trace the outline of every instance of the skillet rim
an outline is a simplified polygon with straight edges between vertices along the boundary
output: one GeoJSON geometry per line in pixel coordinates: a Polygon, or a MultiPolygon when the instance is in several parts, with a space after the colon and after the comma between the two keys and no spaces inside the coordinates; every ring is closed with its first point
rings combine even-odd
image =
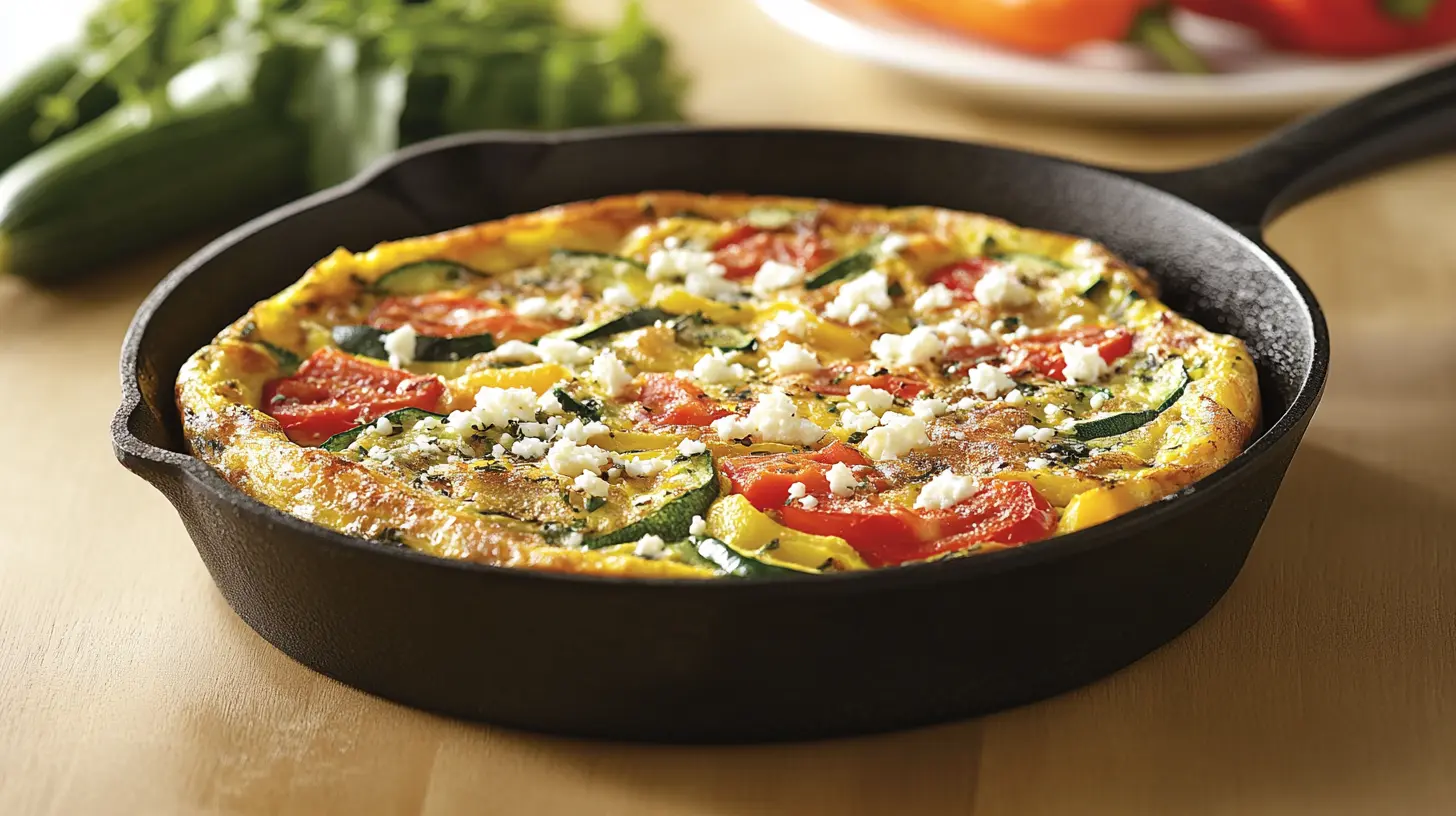
{"type": "MultiPolygon", "coordinates": [[[[1166,517],[1193,509],[1191,502],[1214,501],[1240,484],[1240,476],[1277,452],[1282,439],[1305,423],[1323,395],[1330,362],[1330,337],[1323,311],[1306,281],[1260,240],[1189,201],[1125,172],[1046,154],[973,142],[892,132],[821,128],[662,124],[588,128],[560,132],[482,131],[444,136],[409,146],[381,159],[350,180],[309,195],[250,220],[208,243],[169,272],[140,304],[123,338],[120,365],[122,395],[110,427],[114,453],[128,469],[137,470],[128,457],[172,469],[211,497],[267,524],[284,526],[322,545],[339,545],[359,553],[388,556],[431,568],[521,581],[558,583],[603,589],[651,587],[648,591],[668,592],[695,589],[773,595],[784,592],[867,592],[967,580],[1080,555],[1131,535],[1153,530],[1166,517]],[[184,281],[238,244],[306,211],[372,189],[398,202],[379,182],[390,173],[422,156],[462,146],[500,144],[534,144],[549,148],[571,143],[661,136],[688,137],[716,135],[830,138],[847,136],[910,144],[968,147],[1102,175],[1135,185],[1141,192],[1196,211],[1210,227],[1230,234],[1276,279],[1295,294],[1306,317],[1313,343],[1311,359],[1298,390],[1281,417],[1225,466],[1177,492],[1098,525],[1027,546],[892,568],[750,581],[630,577],[549,571],[442,558],[407,548],[343,534],[284,513],[242,492],[196,457],[147,443],[131,431],[131,423],[148,411],[141,392],[141,342],[157,312],[184,281]]],[[[175,372],[164,378],[175,383],[175,372]]]]}

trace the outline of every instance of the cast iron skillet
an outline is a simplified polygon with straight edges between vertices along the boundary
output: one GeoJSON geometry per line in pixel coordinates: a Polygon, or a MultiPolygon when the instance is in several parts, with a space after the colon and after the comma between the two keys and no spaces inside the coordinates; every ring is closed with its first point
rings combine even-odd
{"type": "Polygon", "coordinates": [[[1260,242],[1260,226],[1272,215],[1351,175],[1455,141],[1456,66],[1449,66],[1299,124],[1222,163],[1173,173],[1126,173],[1000,148],[895,135],[807,130],[664,128],[593,131],[561,135],[486,133],[447,138],[407,150],[353,181],[265,215],[213,242],[170,274],[142,305],[123,344],[123,400],[112,427],[116,455],[173,502],[226,601],[264,638],[309,667],[376,695],[445,714],[559,734],[652,741],[731,742],[815,738],[896,729],[975,715],[1055,695],[1122,668],[1179,634],[1206,613],[1233,581],[1248,553],[1324,386],[1329,350],[1325,321],[1308,287],[1260,242]],[[174,374],[190,354],[255,302],[279,291],[339,244],[355,249],[564,202],[654,189],[796,195],[889,205],[924,204],[994,214],[1019,224],[1091,237],[1156,275],[1171,306],[1249,343],[1261,375],[1266,425],[1250,449],[1221,471],[1168,499],[1102,526],[1028,547],[932,565],[772,582],[602,579],[456,563],[334,533],[290,517],[241,494],[184,449],[173,399],[174,374]]]}

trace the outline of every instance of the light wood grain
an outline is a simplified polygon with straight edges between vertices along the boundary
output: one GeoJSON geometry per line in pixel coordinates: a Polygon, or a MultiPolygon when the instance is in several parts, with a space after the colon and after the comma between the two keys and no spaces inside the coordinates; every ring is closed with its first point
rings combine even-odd
{"type": "MultiPolygon", "coordinates": [[[[734,748],[662,748],[567,741],[449,721],[368,697],[300,667],[261,641],[222,603],[169,505],[110,456],[106,425],[117,398],[116,353],[126,322],[148,288],[187,246],[105,272],[101,285],[49,293],[0,279],[0,497],[0,813],[270,813],[731,814],[742,813],[1415,814],[1456,812],[1456,481],[1449,476],[1456,454],[1456,273],[1456,157],[1409,166],[1302,206],[1274,225],[1271,242],[1303,272],[1330,311],[1336,359],[1327,397],[1246,568],[1225,600],[1187,635],[1124,672],[1062,698],[974,721],[890,736],[808,745],[734,748]]],[[[693,112],[707,121],[797,123],[912,131],[992,141],[1117,164],[1173,167],[1227,153],[1259,136],[1258,129],[1200,132],[1116,130],[975,112],[948,96],[801,44],[773,27],[743,0],[659,0],[648,7],[671,28],[698,80],[693,112]]]]}

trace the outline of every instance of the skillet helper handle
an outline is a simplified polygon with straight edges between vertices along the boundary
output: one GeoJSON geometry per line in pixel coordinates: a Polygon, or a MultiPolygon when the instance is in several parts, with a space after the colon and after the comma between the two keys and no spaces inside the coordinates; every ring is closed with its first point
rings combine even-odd
{"type": "Polygon", "coordinates": [[[1291,124],[1242,152],[1213,164],[1170,172],[1132,173],[1134,178],[1184,198],[1250,234],[1258,234],[1264,224],[1299,203],[1333,187],[1398,163],[1456,148],[1456,61],[1291,124]]]}

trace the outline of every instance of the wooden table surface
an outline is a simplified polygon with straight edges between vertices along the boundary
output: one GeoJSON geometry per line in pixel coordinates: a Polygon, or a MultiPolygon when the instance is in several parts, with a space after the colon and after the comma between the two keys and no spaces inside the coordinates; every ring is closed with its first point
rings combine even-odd
{"type": "MultiPolygon", "coordinates": [[[[1056,699],[973,721],[893,735],[814,744],[726,748],[657,747],[577,742],[446,720],[366,696],[297,665],[257,637],[224,605],[167,501],[114,462],[106,427],[118,397],[115,358],[125,326],[146,290],[191,247],[178,247],[108,271],[86,288],[45,292],[0,279],[0,497],[0,813],[324,813],[681,814],[780,813],[1379,814],[1456,812],[1456,480],[1448,475],[1456,455],[1456,270],[1456,156],[1410,165],[1297,208],[1272,227],[1271,242],[1306,276],[1329,312],[1336,356],[1328,392],[1246,568],[1224,600],[1184,637],[1113,677],[1056,699]]],[[[658,0],[649,9],[672,31],[697,79],[692,110],[703,121],[797,123],[912,131],[992,141],[1122,165],[1175,166],[1225,154],[1259,136],[1260,127],[1182,131],[1080,125],[976,112],[961,100],[802,44],[773,26],[744,0],[658,0]]]]}

